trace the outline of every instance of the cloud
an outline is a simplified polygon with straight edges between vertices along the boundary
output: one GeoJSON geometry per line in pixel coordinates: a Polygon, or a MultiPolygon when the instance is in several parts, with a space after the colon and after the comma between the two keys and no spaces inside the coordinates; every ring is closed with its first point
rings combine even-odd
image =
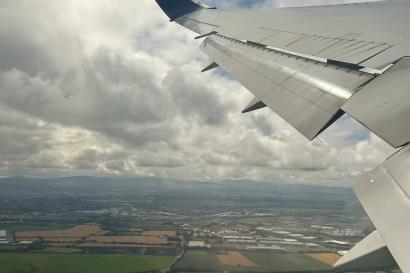
{"type": "MultiPolygon", "coordinates": [[[[171,24],[152,0],[125,0],[120,3],[110,0],[73,0],[63,1],[41,0],[4,0],[0,5],[0,85],[0,175],[39,175],[43,176],[83,174],[114,175],[148,175],[200,180],[246,179],[291,182],[344,184],[353,180],[363,172],[374,167],[391,152],[388,146],[350,118],[343,118],[311,144],[269,109],[243,115],[239,113],[252,97],[242,86],[219,71],[199,73],[209,60],[198,48],[200,42],[193,39],[195,35],[175,24],[171,24]]],[[[267,1],[224,1],[224,6],[263,6],[267,1]]]]}

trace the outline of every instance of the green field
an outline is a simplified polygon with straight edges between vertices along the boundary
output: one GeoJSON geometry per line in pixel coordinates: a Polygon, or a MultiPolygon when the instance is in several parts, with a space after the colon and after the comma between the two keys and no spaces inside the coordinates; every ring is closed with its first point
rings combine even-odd
{"type": "Polygon", "coordinates": [[[242,255],[247,257],[257,265],[256,267],[227,266],[220,263],[215,254],[204,251],[188,251],[184,258],[173,268],[177,271],[184,272],[221,272],[225,271],[234,272],[276,272],[299,271],[312,271],[331,270],[330,266],[302,254],[292,253],[271,253],[241,252],[242,255]]]}
{"type": "Polygon", "coordinates": [[[58,230],[62,230],[70,228],[74,226],[75,225],[68,225],[70,224],[65,225],[63,224],[59,225],[57,224],[53,225],[48,223],[40,224],[41,223],[36,224],[16,223],[15,224],[5,225],[0,227],[0,229],[4,229],[11,230],[15,232],[26,231],[37,231],[58,230]]]}
{"type": "Polygon", "coordinates": [[[156,271],[167,267],[172,261],[174,257],[164,256],[144,256],[122,255],[86,254],[28,254],[6,253],[0,253],[0,273],[81,273],[85,272],[90,273],[131,273],[152,271],[156,271]]]}
{"type": "Polygon", "coordinates": [[[332,268],[328,265],[323,263],[312,258],[302,254],[292,253],[264,253],[246,252],[242,252],[243,255],[247,257],[259,266],[257,271],[281,272],[288,271],[307,271],[328,270],[332,268]]]}
{"type": "Polygon", "coordinates": [[[178,271],[182,271],[187,272],[192,271],[196,272],[197,271],[206,272],[223,271],[224,267],[220,264],[216,256],[212,254],[209,254],[205,251],[188,251],[180,262],[173,268],[178,271]]]}

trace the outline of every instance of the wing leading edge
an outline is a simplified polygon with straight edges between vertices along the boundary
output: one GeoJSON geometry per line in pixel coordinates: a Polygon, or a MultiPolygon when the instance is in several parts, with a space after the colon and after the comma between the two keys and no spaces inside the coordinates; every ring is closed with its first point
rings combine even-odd
{"type": "Polygon", "coordinates": [[[410,16],[410,1],[396,1],[350,5],[289,8],[264,10],[221,11],[208,8],[189,0],[156,0],[170,19],[200,34],[199,38],[205,38],[201,48],[210,58],[212,62],[204,71],[220,66],[255,95],[255,99],[245,108],[244,113],[268,106],[311,141],[346,112],[394,147],[403,149],[369,174],[354,187],[357,196],[378,230],[360,243],[336,265],[341,269],[364,269],[366,265],[381,268],[393,266],[396,262],[404,272],[410,272],[410,255],[408,249],[410,242],[410,198],[410,93],[408,89],[410,81],[410,29],[406,27],[410,16]]]}

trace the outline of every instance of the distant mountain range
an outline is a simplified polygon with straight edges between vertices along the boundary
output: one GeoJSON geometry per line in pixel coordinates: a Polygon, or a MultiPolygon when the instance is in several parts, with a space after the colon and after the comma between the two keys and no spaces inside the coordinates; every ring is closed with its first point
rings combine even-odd
{"type": "Polygon", "coordinates": [[[164,195],[169,194],[174,195],[179,194],[218,196],[248,196],[256,198],[264,198],[279,197],[282,199],[298,196],[303,196],[309,199],[315,200],[319,199],[323,200],[342,199],[348,202],[358,202],[353,192],[350,188],[343,188],[293,184],[279,184],[263,182],[243,181],[245,180],[235,181],[231,180],[219,182],[197,182],[183,181],[151,177],[96,177],[78,176],[76,177],[52,178],[46,178],[11,177],[0,179],[0,196],[11,196],[16,195],[20,196],[29,195],[46,196],[64,194],[78,195],[97,194],[103,195],[114,192],[124,194],[131,193],[135,194],[140,193],[152,193],[164,195]]]}
{"type": "Polygon", "coordinates": [[[339,192],[351,193],[351,188],[331,187],[314,185],[294,184],[282,184],[244,180],[227,180],[215,182],[187,181],[153,177],[107,177],[79,176],[56,178],[33,178],[21,176],[14,176],[16,177],[0,178],[0,187],[4,190],[18,189],[25,191],[41,191],[42,189],[63,191],[61,190],[94,190],[97,188],[101,191],[111,190],[119,191],[124,190],[153,189],[161,191],[162,190],[220,190],[222,191],[229,190],[249,192],[262,190],[269,192],[280,190],[307,192],[312,191],[339,192]]]}
{"type": "Polygon", "coordinates": [[[239,206],[267,206],[271,208],[292,208],[298,211],[309,209],[329,210],[329,213],[337,214],[337,212],[353,215],[365,215],[363,210],[351,188],[343,188],[319,186],[290,184],[279,184],[262,182],[240,181],[205,182],[194,182],[148,177],[93,177],[79,176],[77,177],[51,178],[46,179],[42,178],[12,177],[0,179],[0,201],[4,201],[9,206],[14,207],[17,203],[24,206],[37,204],[44,209],[44,204],[52,201],[57,205],[59,200],[67,203],[86,202],[93,200],[106,200],[150,202],[161,202],[165,204],[177,204],[191,206],[195,204],[204,204],[218,206],[218,202],[239,206]]]}

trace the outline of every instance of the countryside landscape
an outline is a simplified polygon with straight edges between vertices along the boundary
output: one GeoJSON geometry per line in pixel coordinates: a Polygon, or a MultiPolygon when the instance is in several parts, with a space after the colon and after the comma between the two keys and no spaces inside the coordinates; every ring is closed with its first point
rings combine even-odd
{"type": "Polygon", "coordinates": [[[0,231],[0,263],[0,272],[9,273],[81,273],[197,272],[331,272],[331,266],[355,244],[373,230],[372,225],[350,189],[297,185],[285,185],[244,181],[198,182],[175,181],[152,178],[113,178],[75,177],[56,179],[37,179],[21,177],[0,179],[0,231]]]}

